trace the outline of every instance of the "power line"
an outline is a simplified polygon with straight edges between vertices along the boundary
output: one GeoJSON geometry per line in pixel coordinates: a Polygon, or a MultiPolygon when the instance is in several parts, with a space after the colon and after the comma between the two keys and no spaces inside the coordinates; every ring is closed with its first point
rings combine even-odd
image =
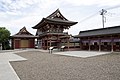
{"type": "MultiPolygon", "coordinates": [[[[104,23],[106,22],[106,18],[105,15],[107,12],[107,10],[116,9],[114,8],[119,8],[120,6],[120,5],[116,5],[118,6],[114,6],[109,8],[103,9],[100,11],[99,10],[100,14],[101,16],[102,14],[102,19],[103,27],[104,29],[104,23]]],[[[79,22],[81,23],[92,18],[98,14],[98,12],[97,12],[93,14],[89,16],[88,16],[79,22]]]]}
{"type": "Polygon", "coordinates": [[[105,9],[105,10],[109,10],[113,9],[118,8],[120,7],[120,5],[115,5],[117,6],[110,7],[105,9]]]}
{"type": "Polygon", "coordinates": [[[107,10],[116,9],[114,8],[119,8],[120,6],[120,5],[116,5],[118,6],[114,6],[109,8],[103,9],[100,11],[100,15],[102,15],[102,24],[104,29],[104,22],[105,24],[106,20],[105,14],[107,13],[107,10]]]}
{"type": "Polygon", "coordinates": [[[98,14],[98,12],[93,14],[89,16],[88,16],[79,22],[81,23],[92,18],[98,14]]]}

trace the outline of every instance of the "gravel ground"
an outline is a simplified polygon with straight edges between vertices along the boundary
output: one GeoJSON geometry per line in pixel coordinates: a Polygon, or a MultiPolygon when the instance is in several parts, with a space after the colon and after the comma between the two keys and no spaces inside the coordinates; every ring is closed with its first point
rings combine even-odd
{"type": "Polygon", "coordinates": [[[15,62],[10,62],[13,67],[20,78],[22,80],[120,80],[120,53],[113,53],[105,55],[88,58],[77,58],[73,57],[63,56],[52,54],[45,53],[36,51],[32,51],[30,52],[16,53],[19,55],[29,60],[25,61],[15,62]]]}

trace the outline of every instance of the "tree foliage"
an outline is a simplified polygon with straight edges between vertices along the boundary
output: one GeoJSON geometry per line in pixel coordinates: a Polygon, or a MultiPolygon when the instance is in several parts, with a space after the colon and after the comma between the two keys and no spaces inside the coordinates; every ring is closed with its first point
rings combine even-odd
{"type": "Polygon", "coordinates": [[[2,49],[10,49],[9,42],[10,35],[10,31],[8,30],[4,27],[0,27],[0,44],[2,44],[2,49]]]}
{"type": "Polygon", "coordinates": [[[4,27],[0,27],[0,43],[2,43],[8,40],[10,36],[10,31],[8,30],[4,27]]]}

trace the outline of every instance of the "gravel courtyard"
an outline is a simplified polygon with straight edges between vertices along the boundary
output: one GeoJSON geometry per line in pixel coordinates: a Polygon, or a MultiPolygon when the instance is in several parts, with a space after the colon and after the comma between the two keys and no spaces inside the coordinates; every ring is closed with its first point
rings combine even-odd
{"type": "Polygon", "coordinates": [[[29,52],[15,53],[29,60],[26,61],[10,62],[13,67],[20,78],[22,80],[120,80],[120,53],[113,53],[100,56],[93,57],[89,58],[80,58],[64,56],[57,55],[53,54],[45,53],[38,51],[27,51],[29,52]]]}

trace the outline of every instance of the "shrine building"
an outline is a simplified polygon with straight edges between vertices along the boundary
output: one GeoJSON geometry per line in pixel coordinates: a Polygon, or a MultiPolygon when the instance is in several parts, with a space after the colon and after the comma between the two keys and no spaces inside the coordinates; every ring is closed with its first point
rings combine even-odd
{"type": "MultiPolygon", "coordinates": [[[[74,25],[78,23],[76,22],[70,21],[64,17],[61,13],[59,9],[56,10],[56,11],[51,14],[47,17],[42,19],[37,25],[33,27],[33,29],[37,29],[36,36],[39,36],[37,42],[38,40],[38,47],[44,49],[49,49],[50,46],[51,48],[51,46],[55,48],[59,48],[62,44],[62,40],[65,39],[67,41],[68,41],[70,37],[71,36],[67,34],[69,33],[66,33],[62,32],[66,29],[67,29],[71,28],[69,27],[74,25]]],[[[67,47],[69,47],[68,45],[67,47]]]]}
{"type": "Polygon", "coordinates": [[[25,27],[21,28],[23,29],[19,29],[21,30],[16,34],[12,36],[11,35],[12,48],[15,49],[20,49],[31,48],[35,48],[35,40],[36,36],[35,36],[29,32],[27,31],[25,27]]]}
{"type": "Polygon", "coordinates": [[[113,26],[115,27],[110,27],[97,29],[82,31],[79,32],[79,35],[78,35],[74,37],[80,38],[80,49],[82,50],[97,51],[120,51],[120,26],[113,26]]]}

